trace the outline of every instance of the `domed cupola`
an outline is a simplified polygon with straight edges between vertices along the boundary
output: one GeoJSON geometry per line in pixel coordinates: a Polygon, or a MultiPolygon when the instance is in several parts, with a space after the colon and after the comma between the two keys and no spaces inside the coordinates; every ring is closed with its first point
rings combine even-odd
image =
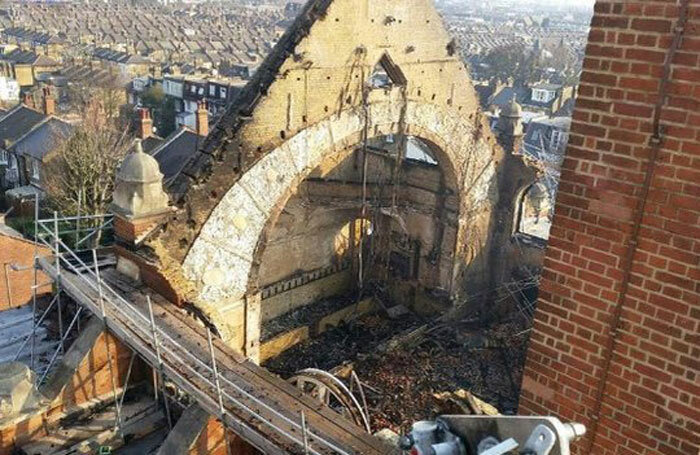
{"type": "Polygon", "coordinates": [[[140,139],[136,143],[136,150],[125,159],[116,174],[112,208],[115,213],[130,218],[140,218],[160,214],[167,210],[169,198],[163,189],[163,176],[158,163],[153,157],[144,152],[140,139]]]}

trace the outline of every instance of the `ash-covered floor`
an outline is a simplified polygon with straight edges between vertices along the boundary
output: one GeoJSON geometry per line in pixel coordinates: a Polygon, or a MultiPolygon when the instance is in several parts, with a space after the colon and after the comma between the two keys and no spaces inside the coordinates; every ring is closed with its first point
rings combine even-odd
{"type": "Polygon", "coordinates": [[[477,321],[464,321],[446,324],[426,320],[410,313],[391,320],[379,314],[368,315],[324,333],[289,350],[263,365],[286,379],[303,368],[317,368],[330,371],[342,365],[350,364],[364,384],[373,431],[389,428],[398,432],[407,430],[414,421],[430,418],[440,414],[443,405],[434,394],[465,389],[495,407],[503,414],[515,413],[528,333],[525,322],[500,323],[486,328],[477,321]]]}

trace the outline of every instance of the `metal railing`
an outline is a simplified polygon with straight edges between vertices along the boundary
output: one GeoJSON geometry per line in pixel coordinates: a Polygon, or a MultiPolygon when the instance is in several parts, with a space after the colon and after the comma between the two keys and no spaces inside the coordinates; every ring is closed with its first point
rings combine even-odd
{"type": "MultiPolygon", "coordinates": [[[[48,234],[38,229],[49,227],[51,232],[50,236],[54,238],[57,234],[65,242],[69,240],[72,242],[72,250],[79,253],[86,252],[100,246],[108,246],[98,244],[102,241],[105,241],[105,235],[113,232],[114,215],[110,214],[98,215],[80,215],[59,218],[55,211],[53,218],[37,219],[35,228],[37,232],[35,233],[37,240],[45,240],[48,234]]],[[[55,243],[54,239],[49,243],[55,243]]]]}
{"type": "Polygon", "coordinates": [[[80,281],[99,296],[98,306],[90,309],[106,324],[111,312],[128,322],[128,328],[133,331],[143,340],[151,340],[153,349],[144,343],[144,347],[155,361],[146,360],[162,372],[167,368],[169,377],[177,379],[180,383],[188,385],[192,393],[198,393],[200,402],[207,401],[219,412],[222,423],[226,424],[227,418],[250,431],[256,431],[238,417],[229,412],[224,405],[229,404],[273,431],[284,439],[300,446],[305,454],[322,455],[310,445],[312,441],[325,448],[342,455],[351,455],[351,453],[308,429],[305,415],[301,415],[299,422],[287,416],[247,391],[227,378],[217,370],[211,334],[209,334],[211,365],[196,356],[157,325],[152,317],[152,304],[148,298],[150,318],[101,279],[97,265],[93,267],[87,264],[62,240],[58,231],[58,218],[37,221],[36,226],[43,231],[36,239],[51,250],[55,258],[56,273],[59,281],[62,267],[74,274],[80,281]],[[256,408],[265,410],[274,417],[300,432],[301,439],[291,432],[272,422],[231,393],[240,395],[252,402],[256,408]],[[212,392],[216,393],[216,399],[202,392],[201,387],[179,371],[186,371],[201,380],[212,392]],[[162,355],[166,355],[171,365],[163,362],[162,355]],[[204,373],[199,371],[198,366],[204,369],[204,373]]]}

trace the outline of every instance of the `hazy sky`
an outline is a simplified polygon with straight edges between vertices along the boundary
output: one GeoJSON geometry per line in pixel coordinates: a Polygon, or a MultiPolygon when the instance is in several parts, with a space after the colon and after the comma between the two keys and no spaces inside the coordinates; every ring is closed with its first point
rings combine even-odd
{"type": "MultiPolygon", "coordinates": [[[[565,6],[569,5],[578,6],[593,6],[596,0],[537,0],[537,3],[550,3],[565,6]]],[[[481,0],[452,0],[458,2],[468,3],[481,0]]],[[[526,3],[533,3],[535,0],[526,0],[525,4],[526,3]]],[[[518,0],[513,0],[513,2],[521,2],[518,0]]]]}

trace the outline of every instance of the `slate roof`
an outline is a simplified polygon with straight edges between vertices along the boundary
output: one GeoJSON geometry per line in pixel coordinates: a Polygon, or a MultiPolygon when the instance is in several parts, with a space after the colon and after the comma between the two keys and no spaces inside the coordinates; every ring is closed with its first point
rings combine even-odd
{"type": "Polygon", "coordinates": [[[98,48],[93,51],[92,55],[96,58],[124,64],[144,64],[151,63],[150,60],[139,55],[135,55],[124,52],[114,50],[107,48],[98,48]]]}
{"type": "Polygon", "coordinates": [[[10,52],[1,56],[0,57],[4,60],[18,64],[32,64],[38,59],[38,55],[30,51],[23,51],[19,49],[15,49],[10,52]]]}
{"type": "Polygon", "coordinates": [[[5,114],[0,120],[0,146],[7,144],[11,145],[20,138],[29,132],[37,125],[45,120],[46,116],[42,113],[29,108],[22,103],[5,114]]]}
{"type": "Polygon", "coordinates": [[[58,67],[61,65],[57,61],[48,57],[44,55],[40,55],[34,60],[33,64],[36,66],[53,66],[58,67]]]}
{"type": "Polygon", "coordinates": [[[526,88],[521,88],[505,87],[492,97],[490,104],[495,105],[501,107],[506,106],[512,99],[514,94],[518,103],[522,104],[528,99],[530,95],[530,91],[526,88]]]}
{"type": "Polygon", "coordinates": [[[53,34],[37,32],[20,27],[10,27],[3,31],[4,34],[25,40],[41,44],[60,44],[65,43],[65,40],[53,34]]]}
{"type": "Polygon", "coordinates": [[[27,134],[17,141],[10,149],[14,154],[29,156],[37,160],[42,161],[55,147],[59,141],[67,137],[73,129],[73,126],[59,119],[50,116],[47,120],[37,126],[27,134]]]}
{"type": "Polygon", "coordinates": [[[539,83],[532,86],[532,89],[539,89],[544,90],[555,91],[555,92],[563,88],[564,87],[560,84],[544,83],[539,83]]]}
{"type": "Polygon", "coordinates": [[[553,131],[568,132],[571,126],[571,118],[561,117],[554,117],[550,118],[532,120],[528,125],[524,140],[524,146],[526,151],[535,156],[540,156],[543,151],[546,155],[557,152],[550,149],[550,145],[553,131]]]}
{"type": "Polygon", "coordinates": [[[188,128],[180,128],[163,141],[159,146],[152,150],[151,154],[159,164],[161,171],[164,175],[164,181],[166,186],[181,173],[186,164],[197,152],[203,138],[188,128]]]}
{"type": "Polygon", "coordinates": [[[490,104],[492,105],[496,105],[502,108],[504,106],[511,100],[514,93],[516,97],[516,101],[524,107],[526,106],[551,109],[561,95],[558,91],[561,90],[562,86],[555,84],[539,84],[531,88],[523,87],[517,88],[509,87],[505,87],[493,97],[490,104]],[[533,88],[540,88],[548,90],[557,91],[557,96],[548,102],[541,102],[532,99],[532,92],[533,88]]]}

